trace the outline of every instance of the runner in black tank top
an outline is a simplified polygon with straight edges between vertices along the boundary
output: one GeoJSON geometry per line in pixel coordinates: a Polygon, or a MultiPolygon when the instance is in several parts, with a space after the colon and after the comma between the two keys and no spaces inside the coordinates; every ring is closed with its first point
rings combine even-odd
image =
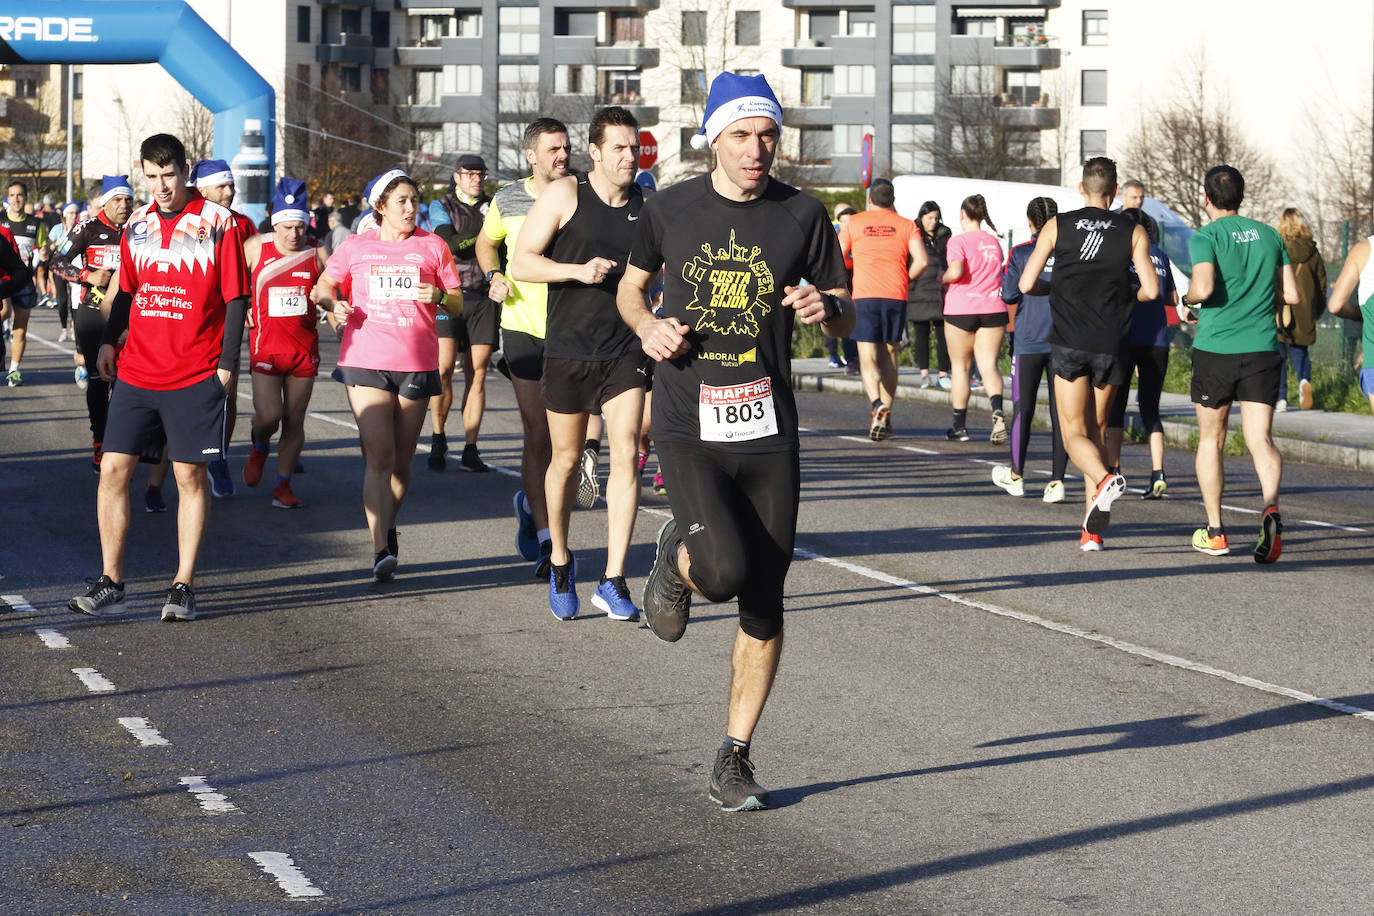
{"type": "Polygon", "coordinates": [[[1086,207],[1060,215],[1044,226],[1017,286],[1025,294],[1050,295],[1052,322],[1050,336],[1056,400],[1064,444],[1071,459],[1084,476],[1087,509],[1080,533],[1080,548],[1085,551],[1101,551],[1112,504],[1126,489],[1125,479],[1104,464],[1104,431],[1117,386],[1126,380],[1122,349],[1129,332],[1134,297],[1148,302],[1158,296],[1158,280],[1150,260],[1146,231],[1120,214],[1107,209],[1117,190],[1116,164],[1103,156],[1085,162],[1080,188],[1086,207]],[[1040,276],[1051,254],[1054,258],[1052,283],[1045,283],[1040,276]],[[1128,271],[1133,262],[1139,275],[1140,290],[1133,295],[1128,271]]]}
{"type": "Polygon", "coordinates": [[[592,602],[615,620],[638,620],[639,613],[626,588],[623,569],[638,503],[637,443],[647,380],[644,356],[637,337],[621,319],[615,297],[638,225],[643,190],[634,182],[638,157],[638,124],[626,109],[611,106],[595,113],[589,132],[589,153],[594,165],[586,175],[561,179],[551,184],[533,205],[520,232],[509,267],[516,280],[549,284],[542,391],[553,452],[544,483],[552,547],[549,595],[551,612],[560,619],[572,619],[579,612],[574,556],[568,551],[567,534],[577,474],[590,415],[604,415],[610,455],[610,472],[606,490],[608,536],[606,568],[592,602]]]}

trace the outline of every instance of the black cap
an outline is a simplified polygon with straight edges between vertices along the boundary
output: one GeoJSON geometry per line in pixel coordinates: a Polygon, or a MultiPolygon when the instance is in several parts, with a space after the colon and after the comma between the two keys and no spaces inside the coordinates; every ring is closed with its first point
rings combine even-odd
{"type": "Polygon", "coordinates": [[[463,154],[458,157],[454,170],[480,171],[485,172],[487,168],[485,161],[481,156],[473,154],[463,154]]]}

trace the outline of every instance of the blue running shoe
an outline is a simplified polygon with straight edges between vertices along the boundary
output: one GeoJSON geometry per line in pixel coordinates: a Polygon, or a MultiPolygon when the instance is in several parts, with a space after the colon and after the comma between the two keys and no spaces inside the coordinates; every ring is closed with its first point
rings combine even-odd
{"type": "Polygon", "coordinates": [[[212,495],[216,498],[225,498],[232,497],[235,492],[234,484],[229,471],[227,460],[222,458],[208,462],[208,466],[212,495]]]}
{"type": "Polygon", "coordinates": [[[534,519],[528,507],[525,491],[520,490],[513,496],[513,504],[518,525],[516,537],[516,544],[518,552],[524,559],[536,562],[539,558],[539,543],[534,519]]]}
{"type": "Polygon", "coordinates": [[[620,621],[638,621],[641,612],[633,603],[623,576],[615,576],[603,580],[599,583],[592,598],[593,605],[606,612],[609,619],[620,621]]]}
{"type": "Polygon", "coordinates": [[[561,620],[570,620],[575,618],[579,610],[579,601],[576,591],[576,558],[569,553],[569,563],[565,566],[551,566],[549,593],[550,608],[555,617],[561,620]]]}

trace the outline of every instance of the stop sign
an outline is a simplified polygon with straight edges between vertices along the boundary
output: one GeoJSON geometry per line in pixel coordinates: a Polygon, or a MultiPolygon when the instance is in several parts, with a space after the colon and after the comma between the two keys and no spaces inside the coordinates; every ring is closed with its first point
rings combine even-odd
{"type": "Polygon", "coordinates": [[[657,142],[652,132],[645,130],[639,130],[640,154],[638,163],[639,169],[649,169],[656,163],[658,154],[657,142]]]}

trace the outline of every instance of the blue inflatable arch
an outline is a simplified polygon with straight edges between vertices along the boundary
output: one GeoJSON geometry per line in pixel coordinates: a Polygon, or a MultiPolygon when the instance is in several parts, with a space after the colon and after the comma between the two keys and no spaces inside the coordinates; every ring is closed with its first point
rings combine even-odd
{"type": "Polygon", "coordinates": [[[243,156],[235,166],[239,196],[234,206],[256,219],[263,218],[275,164],[275,94],[270,84],[185,2],[151,0],[0,0],[0,63],[105,64],[158,63],[215,116],[213,156],[231,162],[238,156],[246,120],[260,121],[266,165],[259,154],[246,170],[243,156]],[[254,173],[248,181],[238,173],[250,170],[254,173]]]}

